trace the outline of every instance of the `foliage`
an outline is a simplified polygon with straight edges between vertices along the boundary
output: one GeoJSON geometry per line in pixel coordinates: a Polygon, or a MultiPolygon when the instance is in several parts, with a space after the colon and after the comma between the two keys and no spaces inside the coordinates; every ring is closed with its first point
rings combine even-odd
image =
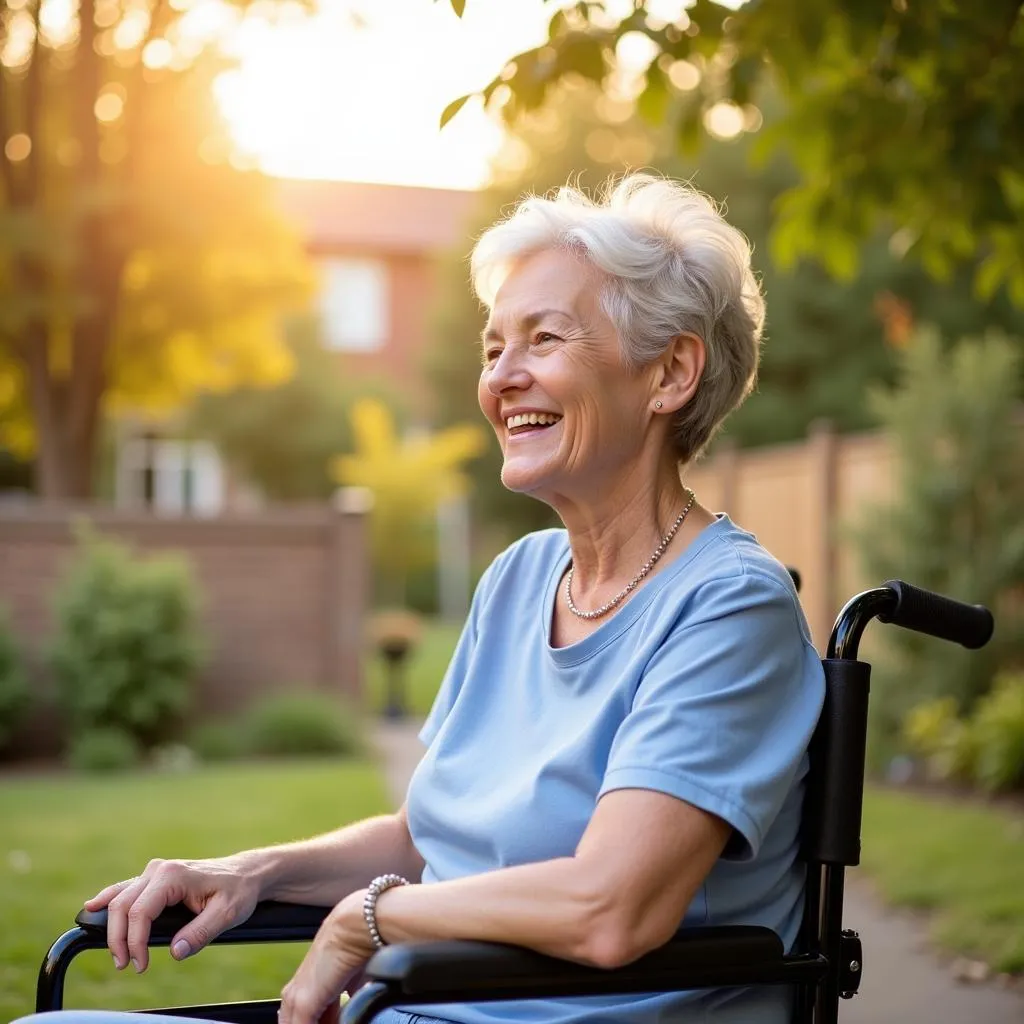
{"type": "Polygon", "coordinates": [[[202,394],[187,414],[184,431],[213,442],[228,463],[248,481],[258,486],[267,498],[281,500],[320,499],[329,497],[334,487],[328,468],[332,458],[339,450],[348,450],[352,447],[351,408],[358,397],[372,395],[386,402],[392,410],[400,407],[390,388],[361,378],[356,386],[345,375],[344,356],[326,349],[314,322],[306,320],[292,324],[288,338],[295,369],[289,380],[267,387],[241,387],[222,394],[202,394]]]}
{"type": "Polygon", "coordinates": [[[122,6],[84,0],[61,17],[48,4],[5,5],[0,15],[7,43],[0,72],[5,99],[0,184],[0,442],[20,455],[35,445],[38,489],[48,497],[87,496],[91,490],[97,434],[102,416],[120,411],[164,413],[198,392],[282,380],[291,368],[280,330],[281,311],[306,296],[308,267],[299,241],[277,213],[272,182],[229,165],[227,131],[215,112],[211,83],[225,64],[186,26],[190,6],[147,0],[122,6]]]}
{"type": "Polygon", "coordinates": [[[1024,973],[1024,860],[1021,856],[1022,815],[1011,810],[982,806],[978,802],[923,798],[918,794],[868,787],[864,797],[862,871],[871,879],[887,904],[930,913],[929,933],[941,950],[983,960],[995,971],[1024,973]]]}
{"type": "MultiPolygon", "coordinates": [[[[746,159],[755,141],[748,134],[733,140],[706,139],[692,159],[675,154],[668,129],[649,127],[626,102],[597,93],[595,86],[564,86],[552,95],[544,109],[519,119],[495,164],[496,184],[481,193],[467,234],[477,235],[525,192],[543,193],[572,179],[589,189],[632,166],[646,166],[695,184],[727,206],[727,217],[751,239],[755,269],[767,296],[767,324],[757,393],[728,420],[725,436],[742,447],[802,439],[812,422],[826,417],[841,432],[873,427],[876,418],[863,396],[870,385],[894,381],[899,353],[915,320],[926,316],[947,342],[996,324],[1024,338],[1024,314],[1001,296],[986,304],[972,298],[967,267],[950,283],[938,285],[916,265],[892,253],[884,237],[865,243],[854,279],[835,281],[820,267],[804,259],[785,271],[772,259],[768,239],[774,223],[773,205],[796,180],[794,168],[781,156],[751,170],[746,159]]],[[[433,388],[442,425],[478,418],[479,335],[485,318],[466,284],[466,262],[460,252],[445,261],[425,369],[433,388]]],[[[550,509],[534,499],[508,492],[500,484],[501,451],[493,441],[472,468],[474,513],[500,535],[495,546],[555,522],[550,509]]],[[[782,116],[779,99],[768,96],[762,104],[767,129],[782,116]]]]}
{"type": "Polygon", "coordinates": [[[979,700],[974,713],[971,726],[978,749],[975,772],[977,781],[985,790],[996,791],[1024,787],[1024,674],[1019,673],[998,679],[991,692],[979,700]]]}
{"type": "Polygon", "coordinates": [[[202,646],[197,619],[198,592],[188,564],[174,555],[138,559],[125,546],[82,530],[74,563],[59,589],[56,602],[57,630],[51,654],[61,704],[74,730],[119,729],[147,748],[171,732],[187,707],[194,676],[200,665],[202,646]]]}
{"type": "MultiPolygon", "coordinates": [[[[132,877],[153,857],[219,857],[240,850],[317,835],[390,809],[382,774],[373,763],[330,759],[207,767],[181,776],[152,772],[103,777],[80,775],[38,776],[0,781],[0,811],[4,854],[0,861],[5,926],[0,935],[3,983],[0,987],[0,1020],[16,1020],[32,1008],[41,956],[56,936],[66,931],[83,900],[114,880],[132,877]]],[[[107,957],[89,954],[76,959],[66,997],[75,1007],[117,1010],[195,1002],[208,1003],[273,997],[293,974],[307,950],[302,943],[213,948],[180,964],[158,950],[144,976],[114,972],[107,957]]]]}
{"type": "Polygon", "coordinates": [[[98,727],[89,729],[73,738],[69,744],[68,761],[71,767],[81,771],[94,773],[121,772],[136,766],[140,759],[139,745],[133,737],[119,728],[98,727]]]}
{"type": "MultiPolygon", "coordinates": [[[[580,78],[635,97],[637,108],[654,123],[667,123],[682,146],[695,146],[705,125],[723,135],[758,128],[755,103],[766,86],[779,89],[787,104],[785,115],[759,142],[760,155],[786,150],[800,169],[800,181],[779,200],[773,236],[775,256],[785,264],[812,253],[836,276],[852,277],[858,263],[858,245],[883,227],[897,247],[918,257],[931,273],[946,279],[957,265],[980,254],[974,280],[979,293],[989,297],[1005,281],[1016,303],[1024,306],[1024,237],[1018,229],[1024,209],[1024,138],[1016,128],[1024,117],[1024,84],[1018,71],[1024,59],[1024,15],[1017,0],[994,6],[959,0],[928,4],[883,0],[764,0],[739,6],[704,0],[682,7],[672,22],[656,14],[654,1],[636,0],[630,13],[617,20],[600,0],[587,0],[553,12],[546,42],[513,58],[480,93],[509,122],[541,106],[556,83],[580,78]]],[[[442,122],[459,111],[457,100],[444,113],[442,122]]]]}
{"type": "Polygon", "coordinates": [[[855,534],[868,577],[881,579],[897,577],[968,602],[986,604],[995,614],[996,630],[992,641],[980,651],[968,651],[910,631],[888,630],[887,656],[876,669],[872,705],[875,723],[884,735],[894,735],[909,708],[931,697],[950,696],[967,715],[990,687],[998,669],[1024,663],[1024,618],[1018,597],[1024,577],[1024,429],[1019,417],[1022,365],[1019,350],[1004,338],[994,334],[960,343],[947,355],[932,332],[917,335],[903,354],[903,380],[897,389],[876,394],[874,402],[894,444],[896,490],[891,504],[867,510],[855,534]]]}
{"type": "Polygon", "coordinates": [[[305,756],[321,754],[359,755],[364,749],[358,716],[337,699],[311,693],[295,693],[267,698],[255,705],[246,715],[240,727],[243,752],[251,756],[305,756]]]}
{"type": "Polygon", "coordinates": [[[355,452],[337,457],[332,466],[334,478],[342,484],[367,488],[372,493],[371,534],[374,568],[389,585],[396,603],[402,603],[406,575],[432,559],[436,511],[442,502],[464,493],[469,484],[462,467],[483,450],[483,434],[479,427],[469,424],[454,425],[434,434],[425,434],[399,439],[392,414],[381,401],[363,398],[352,407],[351,417],[355,440],[355,452]]]}
{"type": "Polygon", "coordinates": [[[29,702],[29,691],[27,681],[5,610],[0,606],[0,750],[9,742],[29,702]]]}
{"type": "Polygon", "coordinates": [[[238,760],[246,755],[244,734],[238,722],[233,720],[214,720],[201,722],[188,732],[187,745],[203,762],[216,762],[238,760]]]}

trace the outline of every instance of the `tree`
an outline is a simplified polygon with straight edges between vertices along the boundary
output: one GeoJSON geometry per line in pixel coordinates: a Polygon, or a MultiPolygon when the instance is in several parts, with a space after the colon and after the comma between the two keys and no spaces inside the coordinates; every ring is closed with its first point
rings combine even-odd
{"type": "MultiPolygon", "coordinates": [[[[1024,306],[1024,234],[1019,229],[1024,210],[1024,78],[1024,5],[1020,1],[916,3],[905,0],[758,0],[735,8],[709,0],[681,4],[673,22],[655,14],[653,1],[634,0],[633,11],[620,20],[611,16],[602,0],[585,0],[552,14],[547,42],[515,57],[480,93],[511,124],[521,113],[539,109],[556,84],[577,77],[615,91],[633,75],[638,109],[654,123],[667,122],[682,145],[693,148],[706,125],[730,132],[757,127],[756,102],[767,85],[779,89],[786,103],[784,115],[758,142],[760,155],[786,150],[800,171],[799,180],[778,199],[772,242],[777,259],[788,266],[803,254],[819,257],[834,276],[851,277],[858,266],[859,244],[882,229],[897,249],[916,256],[933,275],[946,280],[960,263],[974,262],[974,283],[981,297],[990,297],[1005,282],[1015,303],[1024,306]]],[[[449,104],[441,123],[458,113],[466,97],[449,104]]],[[[465,0],[452,0],[460,16],[465,0]]]]}
{"type": "Polygon", "coordinates": [[[98,432],[103,414],[124,409],[172,409],[200,390],[280,380],[291,370],[278,323],[282,308],[304,297],[307,272],[301,246],[275,212],[267,180],[228,165],[225,131],[214,112],[210,83],[221,67],[185,23],[185,6],[158,0],[123,5],[105,0],[79,0],[60,21],[42,0],[0,7],[4,39],[0,72],[0,135],[5,143],[0,159],[0,442],[21,453],[34,444],[38,492],[47,497],[85,497],[91,489],[98,432]]]}
{"type": "Polygon", "coordinates": [[[470,484],[462,469],[466,463],[480,454],[483,446],[482,430],[473,423],[453,426],[434,434],[400,439],[387,407],[377,400],[364,398],[355,404],[351,412],[355,444],[354,454],[338,456],[333,465],[333,475],[339,483],[367,488],[372,494],[371,537],[374,566],[394,601],[404,601],[407,576],[432,560],[437,507],[444,501],[465,492],[470,484]]]}
{"type": "Polygon", "coordinates": [[[900,384],[875,395],[875,404],[895,448],[896,489],[892,502],[866,511],[857,524],[859,548],[867,576],[877,579],[898,577],[970,603],[981,603],[993,609],[998,626],[991,642],[982,651],[967,651],[908,631],[892,630],[886,639],[891,656],[881,661],[873,686],[872,715],[882,738],[893,738],[910,707],[932,697],[952,697],[966,714],[989,689],[997,672],[1024,664],[1024,620],[1019,599],[1024,582],[1024,430],[1020,418],[1022,355],[1018,347],[995,333],[961,342],[946,353],[934,333],[924,331],[914,337],[903,352],[900,384]]]}
{"type": "Polygon", "coordinates": [[[329,467],[337,452],[352,450],[351,410],[358,397],[376,396],[399,416],[400,403],[388,385],[362,378],[354,385],[344,374],[344,355],[326,350],[315,322],[305,319],[292,324],[287,334],[295,372],[284,382],[268,387],[246,386],[223,393],[202,395],[187,412],[183,426],[185,433],[214,443],[230,465],[271,499],[286,501],[327,498],[335,488],[329,467]]]}

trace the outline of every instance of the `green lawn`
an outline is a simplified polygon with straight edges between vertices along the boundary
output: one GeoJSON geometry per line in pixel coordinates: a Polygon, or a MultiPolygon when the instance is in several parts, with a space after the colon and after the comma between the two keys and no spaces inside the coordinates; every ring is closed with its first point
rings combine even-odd
{"type": "MultiPolygon", "coordinates": [[[[151,774],[109,779],[57,776],[33,778],[3,777],[0,788],[0,1022],[32,1011],[36,974],[47,945],[70,924],[82,901],[107,883],[139,872],[151,857],[201,857],[311,835],[387,809],[388,801],[377,769],[364,763],[311,761],[210,768],[183,775],[151,774]]],[[[123,1008],[276,996],[303,956],[301,944],[239,948],[212,948],[190,961],[175,964],[164,949],[154,951],[152,968],[143,976],[115,972],[107,952],[85,952],[72,965],[66,993],[67,1006],[123,1008]]]]}
{"type": "Polygon", "coordinates": [[[871,788],[866,795],[863,834],[863,866],[889,904],[931,912],[930,932],[938,947],[980,959],[999,971],[1024,972],[1024,816],[981,805],[935,800],[918,795],[871,788]]]}

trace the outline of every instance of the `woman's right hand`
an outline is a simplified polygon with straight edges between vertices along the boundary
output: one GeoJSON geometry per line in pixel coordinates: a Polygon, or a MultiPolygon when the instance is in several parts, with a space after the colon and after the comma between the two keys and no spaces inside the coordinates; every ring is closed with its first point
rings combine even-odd
{"type": "Polygon", "coordinates": [[[148,943],[152,922],[166,907],[181,903],[198,916],[173,936],[170,953],[177,961],[193,955],[224,931],[246,920],[252,913],[260,897],[260,886],[254,871],[241,858],[228,858],[191,861],[173,860],[152,860],[140,876],[108,886],[84,904],[86,910],[95,911],[107,908],[107,944],[118,971],[131,963],[139,974],[148,967],[148,943]]]}

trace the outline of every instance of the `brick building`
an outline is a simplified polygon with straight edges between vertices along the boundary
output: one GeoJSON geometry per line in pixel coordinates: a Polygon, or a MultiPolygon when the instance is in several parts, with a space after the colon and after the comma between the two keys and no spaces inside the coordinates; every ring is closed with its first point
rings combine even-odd
{"type": "MultiPolygon", "coordinates": [[[[324,344],[344,357],[344,372],[350,377],[386,377],[409,398],[411,406],[426,412],[428,394],[420,372],[421,354],[428,338],[439,254],[470,250],[467,224],[475,197],[472,192],[351,182],[281,180],[281,206],[302,232],[318,273],[319,291],[316,301],[324,344]]],[[[126,508],[152,507],[158,513],[212,515],[258,502],[258,496],[241,481],[233,479],[213,446],[203,442],[186,442],[124,426],[118,443],[114,493],[116,505],[126,508]]]]}

